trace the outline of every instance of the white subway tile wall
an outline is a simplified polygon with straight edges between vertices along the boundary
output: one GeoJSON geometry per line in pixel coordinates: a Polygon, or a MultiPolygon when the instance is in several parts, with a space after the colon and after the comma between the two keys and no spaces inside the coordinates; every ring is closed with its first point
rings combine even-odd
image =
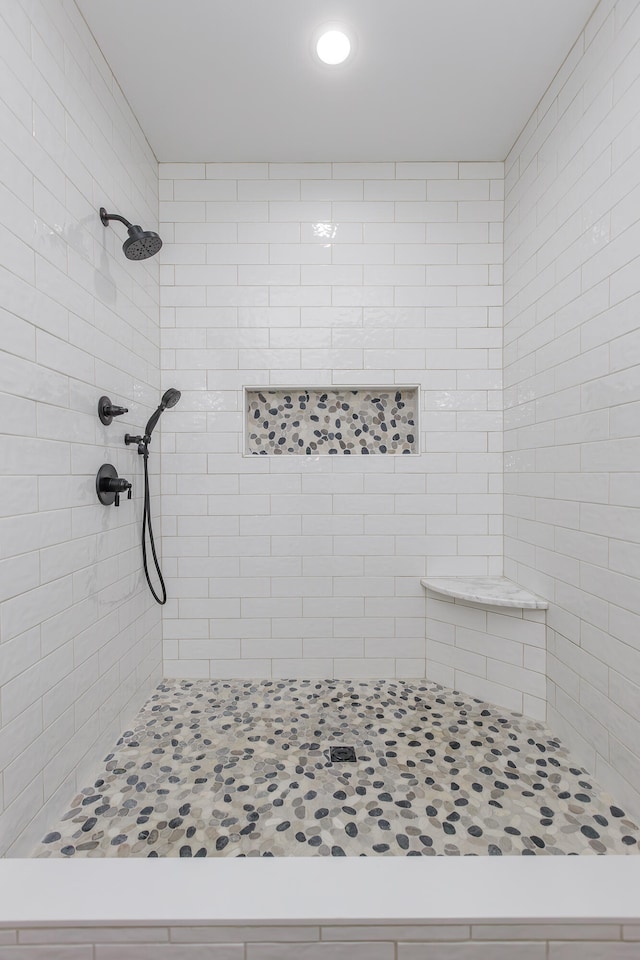
{"type": "MultiPolygon", "coordinates": [[[[597,777],[631,812],[640,812],[640,480],[639,471],[640,363],[640,7],[637,3],[602,1],[510,153],[506,165],[505,269],[505,574],[551,600],[548,616],[549,723],[597,777]]],[[[574,956],[568,947],[549,956],[574,956]]]]}
{"type": "Polygon", "coordinates": [[[502,573],[501,335],[503,278],[493,267],[502,263],[502,163],[160,164],[160,230],[167,243],[161,253],[162,368],[165,385],[182,389],[182,402],[163,422],[162,465],[164,555],[170,599],[164,614],[165,672],[170,676],[218,677],[429,676],[425,635],[425,603],[420,576],[502,573]],[[243,386],[376,385],[420,385],[420,455],[408,457],[243,457],[243,386]]]}
{"type": "Polygon", "coordinates": [[[427,591],[426,610],[427,660],[429,668],[429,679],[542,721],[546,720],[546,612],[542,610],[481,606],[461,600],[454,600],[427,591]]]}
{"type": "Polygon", "coordinates": [[[103,227],[97,212],[101,204],[153,229],[157,216],[157,164],[140,128],[74,3],[56,0],[0,4],[1,82],[0,87],[0,266],[2,345],[0,356],[0,413],[3,433],[0,482],[0,853],[25,854],[84,779],[89,767],[135,713],[151,682],[161,674],[160,616],[141,579],[138,535],[141,512],[140,464],[121,441],[126,429],[139,430],[157,400],[159,385],[158,267],[154,261],[131,264],[122,255],[123,229],[103,227]],[[116,510],[97,503],[94,477],[102,462],[111,462],[134,483],[135,499],[116,510]],[[97,401],[102,393],[131,411],[107,428],[97,418],[97,401]]]}
{"type": "Polygon", "coordinates": [[[0,959],[11,960],[121,960],[124,950],[128,960],[605,960],[637,960],[640,935],[640,927],[612,922],[572,923],[443,923],[386,924],[382,922],[362,926],[343,924],[306,925],[282,923],[268,926],[211,924],[170,926],[145,925],[109,926],[37,926],[0,929],[0,959]]]}

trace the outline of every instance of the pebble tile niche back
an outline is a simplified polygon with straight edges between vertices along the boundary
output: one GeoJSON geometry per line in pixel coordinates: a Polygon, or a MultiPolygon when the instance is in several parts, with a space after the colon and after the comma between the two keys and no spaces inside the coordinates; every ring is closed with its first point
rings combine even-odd
{"type": "Polygon", "coordinates": [[[245,451],[250,455],[401,455],[418,453],[418,388],[413,386],[364,388],[289,388],[273,390],[261,388],[245,388],[246,436],[245,451]]]}

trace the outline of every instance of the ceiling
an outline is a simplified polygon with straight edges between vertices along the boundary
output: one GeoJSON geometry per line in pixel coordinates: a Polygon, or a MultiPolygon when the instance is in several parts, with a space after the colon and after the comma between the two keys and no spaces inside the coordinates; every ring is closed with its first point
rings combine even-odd
{"type": "Polygon", "coordinates": [[[123,89],[159,161],[280,161],[503,160],[594,8],[597,0],[108,0],[76,0],[123,89]],[[355,53],[340,67],[323,66],[314,58],[312,38],[320,25],[341,22],[355,39],[355,53]]]}

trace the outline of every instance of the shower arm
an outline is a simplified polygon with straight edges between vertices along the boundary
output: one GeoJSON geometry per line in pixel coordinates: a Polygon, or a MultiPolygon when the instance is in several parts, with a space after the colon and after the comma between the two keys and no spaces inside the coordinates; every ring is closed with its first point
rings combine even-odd
{"type": "Polygon", "coordinates": [[[114,214],[108,214],[105,208],[101,206],[100,211],[100,218],[104,226],[107,226],[111,220],[116,220],[123,223],[127,228],[131,228],[132,225],[130,221],[120,215],[114,214]]]}

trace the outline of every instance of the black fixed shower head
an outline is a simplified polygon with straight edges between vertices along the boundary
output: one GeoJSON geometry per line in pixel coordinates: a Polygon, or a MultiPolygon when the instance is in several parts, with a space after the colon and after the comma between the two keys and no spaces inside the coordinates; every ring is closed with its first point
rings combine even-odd
{"type": "Polygon", "coordinates": [[[156,426],[161,415],[165,409],[169,409],[175,406],[181,398],[181,392],[174,388],[170,388],[162,396],[160,404],[157,409],[152,415],[147,424],[145,430],[145,438],[150,439],[152,433],[156,426]]]}
{"type": "Polygon", "coordinates": [[[106,227],[110,220],[118,220],[127,226],[129,235],[128,239],[123,243],[123,251],[126,257],[131,260],[143,260],[153,256],[162,248],[162,241],[158,234],[152,231],[145,231],[138,225],[134,225],[120,215],[108,214],[105,208],[100,207],[100,217],[102,222],[106,227]]]}
{"type": "Polygon", "coordinates": [[[152,231],[143,231],[138,225],[134,225],[129,228],[129,238],[123,243],[123,250],[127,258],[131,260],[143,260],[152,257],[159,251],[162,246],[162,241],[158,234],[152,231]]]}

